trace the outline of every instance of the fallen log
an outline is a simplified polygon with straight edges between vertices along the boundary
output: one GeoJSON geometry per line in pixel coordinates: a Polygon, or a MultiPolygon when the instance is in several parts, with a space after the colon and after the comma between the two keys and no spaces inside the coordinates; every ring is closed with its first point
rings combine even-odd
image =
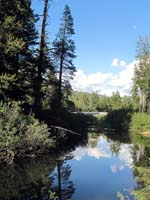
{"type": "Polygon", "coordinates": [[[76,135],[80,136],[82,135],[74,131],[72,131],[68,129],[62,127],[56,126],[51,125],[50,128],[53,128],[59,130],[65,131],[74,135],[76,135]]]}
{"type": "Polygon", "coordinates": [[[109,133],[107,132],[114,133],[115,133],[115,129],[106,128],[94,127],[90,127],[89,126],[88,131],[90,131],[94,132],[92,131],[97,132],[106,132],[109,133]]]}

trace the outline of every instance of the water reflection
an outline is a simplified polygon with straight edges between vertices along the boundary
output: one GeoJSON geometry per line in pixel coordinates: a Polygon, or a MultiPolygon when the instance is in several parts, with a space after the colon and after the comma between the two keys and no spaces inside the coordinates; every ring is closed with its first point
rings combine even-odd
{"type": "Polygon", "coordinates": [[[24,200],[29,199],[27,200],[33,199],[37,199],[41,200],[44,199],[48,199],[49,196],[48,192],[49,188],[53,181],[53,178],[47,178],[50,172],[51,173],[56,165],[55,161],[53,161],[47,157],[48,158],[38,160],[26,161],[27,160],[22,161],[16,165],[9,167],[5,168],[4,166],[1,166],[0,171],[0,199],[7,200],[24,200]]]}
{"type": "Polygon", "coordinates": [[[132,155],[133,155],[134,162],[134,166],[133,171],[134,169],[134,174],[138,183],[137,187],[136,187],[134,192],[136,200],[137,199],[144,199],[149,200],[150,198],[150,192],[149,188],[150,180],[150,138],[146,138],[137,135],[133,138],[136,142],[134,146],[133,147],[132,155]]]}
{"type": "Polygon", "coordinates": [[[100,200],[104,199],[117,200],[117,192],[121,192],[126,195],[130,196],[130,199],[134,199],[130,192],[136,185],[136,180],[135,182],[132,169],[133,165],[133,160],[131,152],[133,147],[133,144],[125,144],[118,141],[114,141],[106,137],[106,136],[94,134],[89,134],[89,141],[86,147],[82,147],[78,148],[72,153],[74,158],[68,163],[72,166],[72,173],[71,178],[76,186],[76,190],[74,194],[72,199],[74,200],[78,199],[79,200],[86,199],[86,200],[90,199],[94,200],[98,199],[100,200]],[[77,175],[78,173],[78,179],[77,175]]]}
{"type": "MultiPolygon", "coordinates": [[[[118,141],[116,141],[108,140],[106,136],[101,135],[97,135],[97,139],[96,137],[92,138],[93,137],[89,136],[89,142],[87,146],[85,147],[80,147],[76,149],[73,153],[73,158],[76,160],[82,160],[84,156],[93,157],[97,159],[104,158],[111,158],[116,157],[121,162],[121,166],[119,167],[121,170],[121,172],[126,165],[128,168],[132,168],[133,159],[131,155],[131,150],[133,145],[129,144],[123,144],[118,141]],[[94,140],[94,144],[93,142],[94,140]]],[[[113,168],[115,168],[116,165],[113,165],[113,168]]]]}
{"type": "Polygon", "coordinates": [[[52,185],[51,188],[51,190],[55,192],[59,198],[61,200],[66,200],[71,198],[73,193],[74,193],[75,189],[75,187],[74,183],[70,180],[70,176],[72,172],[71,167],[71,166],[64,161],[60,160],[57,160],[57,165],[53,173],[49,175],[51,176],[49,177],[53,177],[55,180],[52,185]]]}
{"type": "Polygon", "coordinates": [[[135,167],[150,167],[150,146],[146,146],[145,143],[139,143],[131,144],[126,141],[124,142],[116,138],[114,140],[103,135],[93,134],[89,134],[88,143],[85,145],[81,145],[72,150],[65,152],[62,151],[56,156],[49,155],[37,160],[24,160],[15,165],[8,168],[4,166],[0,166],[0,199],[5,200],[49,200],[49,190],[56,192],[56,193],[60,200],[72,199],[73,200],[117,200],[117,192],[120,192],[130,197],[130,200],[135,199],[130,193],[130,191],[142,185],[137,183],[135,177],[139,176],[138,175],[135,167]]]}

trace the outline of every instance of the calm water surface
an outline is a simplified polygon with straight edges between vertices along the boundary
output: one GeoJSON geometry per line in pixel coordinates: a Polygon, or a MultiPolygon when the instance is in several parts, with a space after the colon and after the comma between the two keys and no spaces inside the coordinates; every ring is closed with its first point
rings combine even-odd
{"type": "Polygon", "coordinates": [[[120,143],[119,141],[114,141],[102,135],[90,134],[89,136],[88,143],[84,146],[79,146],[67,153],[63,153],[56,157],[50,156],[44,157],[39,160],[22,161],[16,165],[9,168],[5,168],[1,166],[0,173],[0,200],[27,200],[32,199],[47,200],[49,196],[48,190],[55,191],[62,200],[69,198],[73,200],[117,200],[117,193],[119,192],[129,196],[131,200],[135,199],[129,192],[138,185],[137,184],[134,175],[134,163],[139,161],[140,157],[144,154],[144,147],[135,148],[133,144],[120,143]]]}

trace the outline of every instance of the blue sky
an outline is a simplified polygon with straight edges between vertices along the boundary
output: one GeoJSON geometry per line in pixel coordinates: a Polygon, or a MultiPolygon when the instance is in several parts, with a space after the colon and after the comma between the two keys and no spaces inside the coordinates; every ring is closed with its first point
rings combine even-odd
{"type": "MultiPolygon", "coordinates": [[[[104,82],[108,82],[118,78],[123,71],[130,71],[127,69],[130,64],[133,69],[133,62],[135,58],[137,40],[139,36],[149,36],[150,32],[150,0],[53,0],[54,2],[51,6],[49,10],[50,16],[48,30],[50,34],[50,40],[53,40],[55,35],[57,32],[59,27],[60,21],[65,4],[69,4],[74,20],[74,26],[76,34],[74,38],[76,46],[76,51],[77,57],[75,61],[76,68],[78,69],[81,76],[81,71],[83,72],[82,75],[86,75],[87,86],[88,84],[88,78],[91,74],[96,76],[97,73],[107,77],[104,82]],[[108,75],[112,75],[109,79],[112,79],[108,81],[108,75]],[[120,64],[120,61],[124,61],[124,64],[120,64]]],[[[43,9],[42,4],[42,0],[33,0],[33,7],[36,13],[41,14],[43,9]]],[[[97,87],[98,88],[99,84],[101,89],[95,89],[96,90],[101,90],[102,93],[105,93],[105,89],[111,90],[105,94],[107,94],[117,90],[123,90],[116,84],[116,88],[111,88],[112,85],[110,84],[105,88],[101,88],[104,87],[97,82],[97,87]]],[[[129,92],[129,86],[124,91],[122,95],[129,92]]],[[[91,91],[95,88],[89,88],[89,91],[91,91]]],[[[74,81],[80,81],[79,78],[74,81]]],[[[88,87],[84,90],[88,91],[88,87]]],[[[101,76],[96,77],[101,79],[101,76]]],[[[78,72],[77,76],[80,74],[78,72]]],[[[129,73],[133,73],[133,71],[129,73]]],[[[129,84],[131,87],[131,83],[129,84]]]]}

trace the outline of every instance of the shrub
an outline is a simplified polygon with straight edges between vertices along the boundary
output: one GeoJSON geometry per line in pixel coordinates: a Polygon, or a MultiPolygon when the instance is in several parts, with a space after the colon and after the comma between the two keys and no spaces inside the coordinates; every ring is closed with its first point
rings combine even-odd
{"type": "Polygon", "coordinates": [[[0,106],[0,159],[8,162],[12,162],[15,157],[18,156],[24,156],[28,154],[35,154],[40,153],[54,146],[53,140],[50,136],[47,125],[43,123],[40,123],[39,120],[34,118],[33,114],[27,115],[27,116],[22,113],[22,110],[18,103],[16,102],[2,103],[1,101],[0,106]]]}
{"type": "Polygon", "coordinates": [[[150,131],[150,114],[144,113],[134,113],[131,120],[130,127],[130,131],[133,132],[139,133],[142,132],[146,131],[150,131]]]}

